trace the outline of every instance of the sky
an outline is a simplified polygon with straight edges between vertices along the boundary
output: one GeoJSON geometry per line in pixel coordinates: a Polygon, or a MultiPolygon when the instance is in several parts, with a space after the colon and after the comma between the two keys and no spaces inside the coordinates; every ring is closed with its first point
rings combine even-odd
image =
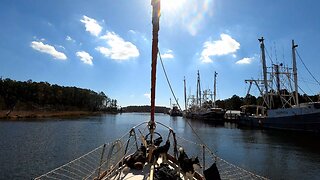
{"type": "MultiPolygon", "coordinates": [[[[0,7],[1,24],[0,29],[0,77],[23,81],[31,79],[38,82],[42,81],[63,86],[74,86],[93,90],[98,92],[102,91],[111,98],[117,99],[120,106],[135,105],[150,105],[151,44],[152,40],[151,5],[150,0],[57,0],[53,1],[43,0],[0,0],[0,7]]],[[[183,79],[186,78],[188,95],[195,94],[196,90],[197,71],[200,71],[202,89],[213,89],[213,75],[217,71],[217,99],[226,99],[234,95],[245,96],[248,89],[244,79],[261,78],[261,64],[258,38],[264,37],[268,60],[291,66],[291,42],[293,38],[298,46],[297,50],[302,60],[318,81],[320,80],[319,68],[320,64],[319,44],[320,40],[320,1],[309,0],[162,0],[159,37],[159,50],[174,92],[183,107],[183,79]]],[[[172,95],[158,60],[156,98],[156,105],[169,106],[172,95]]],[[[303,66],[301,61],[297,58],[299,81],[299,86],[303,88],[304,92],[311,95],[318,94],[320,87],[303,66]]],[[[254,89],[252,94],[258,92],[254,89]]]]}

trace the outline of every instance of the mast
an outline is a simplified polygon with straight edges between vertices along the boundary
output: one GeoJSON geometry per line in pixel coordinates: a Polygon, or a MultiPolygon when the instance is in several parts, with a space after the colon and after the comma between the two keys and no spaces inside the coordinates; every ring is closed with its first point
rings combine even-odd
{"type": "Polygon", "coordinates": [[[158,37],[159,27],[160,7],[160,0],[152,0],[151,2],[152,8],[153,6],[152,15],[153,34],[152,45],[152,56],[151,75],[151,116],[149,128],[152,132],[155,128],[154,116],[155,112],[155,101],[156,81],[156,68],[157,64],[158,44],[158,37]]]}
{"type": "Polygon", "coordinates": [[[201,106],[201,94],[200,79],[200,74],[198,69],[197,78],[197,97],[196,95],[197,99],[197,106],[198,104],[200,108],[201,106]]]}
{"type": "Polygon", "coordinates": [[[199,105],[199,99],[198,101],[199,97],[199,87],[198,89],[199,83],[199,71],[198,69],[197,80],[197,86],[196,99],[196,105],[199,105]]]}
{"type": "Polygon", "coordinates": [[[293,66],[293,73],[294,77],[295,93],[295,101],[296,105],[299,105],[298,96],[298,81],[297,72],[296,59],[295,48],[299,46],[297,44],[296,46],[293,39],[292,41],[292,50],[293,66]]]}
{"type": "Polygon", "coordinates": [[[214,75],[214,93],[213,91],[214,95],[214,99],[213,99],[214,101],[213,104],[214,102],[213,107],[214,108],[216,108],[216,80],[218,72],[217,74],[215,70],[214,75]]]}
{"type": "Polygon", "coordinates": [[[259,39],[258,39],[260,43],[261,54],[263,69],[263,79],[265,80],[263,80],[265,88],[265,96],[267,104],[266,104],[269,109],[270,107],[269,108],[269,103],[268,86],[267,73],[267,69],[265,57],[265,53],[264,38],[262,37],[259,39]]]}
{"type": "Polygon", "coordinates": [[[277,91],[278,95],[280,95],[280,89],[281,91],[280,84],[280,78],[279,65],[275,64],[274,66],[276,79],[276,83],[277,91]]]}
{"type": "Polygon", "coordinates": [[[187,110],[187,102],[186,89],[186,80],[184,76],[184,100],[185,106],[185,110],[187,110]]]}

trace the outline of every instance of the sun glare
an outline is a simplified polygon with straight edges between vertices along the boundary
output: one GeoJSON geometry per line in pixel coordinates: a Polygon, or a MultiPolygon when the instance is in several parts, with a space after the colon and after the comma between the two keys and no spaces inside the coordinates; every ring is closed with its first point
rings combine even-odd
{"type": "Polygon", "coordinates": [[[161,5],[162,13],[169,14],[175,13],[181,10],[185,4],[187,0],[162,0],[161,3],[161,5]]]}
{"type": "Polygon", "coordinates": [[[198,31],[198,30],[202,28],[204,24],[204,18],[207,16],[211,16],[212,12],[212,5],[214,0],[161,0],[161,21],[165,27],[181,27],[187,30],[192,35],[196,35],[198,31]]]}

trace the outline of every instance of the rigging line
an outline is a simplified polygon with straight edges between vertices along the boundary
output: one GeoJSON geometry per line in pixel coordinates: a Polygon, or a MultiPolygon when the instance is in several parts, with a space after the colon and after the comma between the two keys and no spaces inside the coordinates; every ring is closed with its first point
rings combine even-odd
{"type": "MultiPolygon", "coordinates": [[[[307,93],[298,85],[299,90],[303,92],[305,94],[307,93]]],[[[314,101],[308,96],[307,96],[311,103],[312,102],[314,101]]],[[[292,81],[293,81],[291,77],[289,75],[289,79],[292,81]]]]}
{"type": "Polygon", "coordinates": [[[300,60],[308,72],[312,77],[318,84],[319,86],[320,84],[320,83],[313,75],[307,67],[300,56],[297,50],[296,51],[296,52],[300,60]]]}
{"type": "MultiPolygon", "coordinates": [[[[181,110],[181,108],[177,100],[172,88],[170,83],[166,72],[165,69],[161,56],[160,50],[158,47],[158,53],[159,57],[162,67],[163,70],[168,84],[170,88],[171,92],[175,99],[180,110],[181,110]]],[[[215,152],[217,151],[212,151],[204,142],[196,132],[195,130],[190,123],[188,119],[185,119],[187,123],[190,127],[193,132],[199,140],[201,144],[207,148],[212,154],[213,155],[216,157],[216,156],[214,152],[215,152]]]]}
{"type": "Polygon", "coordinates": [[[158,53],[162,67],[164,73],[168,84],[172,94],[180,110],[181,112],[182,110],[180,106],[173,90],[170,82],[167,75],[163,62],[161,57],[160,50],[158,47],[158,53]]]}
{"type": "Polygon", "coordinates": [[[273,65],[273,61],[266,47],[265,49],[266,53],[270,60],[273,65]]]}
{"type": "Polygon", "coordinates": [[[311,92],[313,94],[314,94],[313,90],[310,88],[309,84],[311,84],[315,85],[316,83],[308,81],[307,81],[303,78],[299,78],[303,80],[299,80],[299,85],[301,81],[302,82],[303,82],[308,89],[310,93],[311,92]]]}

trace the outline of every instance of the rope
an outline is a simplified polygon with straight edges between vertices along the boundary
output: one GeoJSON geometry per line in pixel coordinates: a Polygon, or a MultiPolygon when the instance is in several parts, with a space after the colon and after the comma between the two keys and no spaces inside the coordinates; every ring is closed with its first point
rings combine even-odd
{"type": "MultiPolygon", "coordinates": [[[[168,84],[172,94],[173,95],[176,102],[180,110],[181,110],[181,108],[177,100],[172,88],[166,72],[161,56],[159,48],[158,47],[158,52],[160,60],[162,67],[164,73],[168,84]]],[[[204,142],[196,132],[195,130],[190,123],[188,119],[185,119],[187,123],[190,127],[193,132],[196,136],[202,145],[203,145],[209,150],[212,155],[216,156],[214,152],[210,150],[210,149],[204,142]]]]}
{"type": "Polygon", "coordinates": [[[299,54],[297,50],[296,51],[296,52],[300,60],[308,72],[312,77],[318,84],[319,86],[320,84],[320,83],[314,76],[311,72],[307,67],[302,59],[299,54]]]}
{"type": "MultiPolygon", "coordinates": [[[[305,94],[307,94],[302,88],[298,85],[299,90],[303,92],[305,94]]],[[[314,101],[308,96],[307,96],[311,103],[312,102],[314,101]]],[[[293,79],[289,76],[288,75],[289,80],[293,81],[293,79]]]]}
{"type": "Polygon", "coordinates": [[[160,50],[158,47],[158,53],[162,67],[163,71],[165,76],[170,89],[173,96],[180,110],[181,112],[182,110],[180,106],[173,90],[170,82],[167,75],[163,62],[161,57],[160,50]]]}
{"type": "Polygon", "coordinates": [[[265,51],[272,64],[274,64],[272,58],[269,53],[266,47],[265,50],[265,51]]]}

